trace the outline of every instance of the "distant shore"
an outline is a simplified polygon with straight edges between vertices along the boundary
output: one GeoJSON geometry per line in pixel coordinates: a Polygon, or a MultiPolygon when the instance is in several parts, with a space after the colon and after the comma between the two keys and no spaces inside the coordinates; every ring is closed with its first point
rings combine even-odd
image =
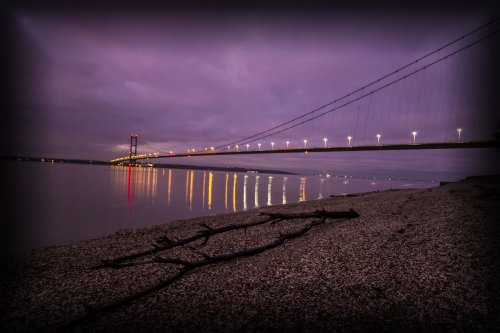
{"type": "MultiPolygon", "coordinates": [[[[277,170],[254,168],[251,169],[238,167],[226,167],[206,166],[192,165],[180,164],[150,163],[139,163],[136,165],[146,167],[150,166],[158,168],[183,169],[196,170],[226,171],[227,172],[253,172],[258,173],[281,174],[294,175],[295,173],[277,170]]],[[[102,165],[117,165],[106,161],[93,160],[75,159],[51,158],[39,157],[6,156],[2,156],[0,160],[4,160],[26,162],[60,163],[79,164],[102,165]]]]}
{"type": "Polygon", "coordinates": [[[424,190],[396,190],[337,197],[280,206],[272,206],[240,213],[218,215],[173,222],[137,230],[122,230],[111,236],[33,251],[20,257],[5,259],[4,267],[8,267],[7,279],[2,282],[3,310],[0,326],[1,332],[50,331],[72,322],[71,329],[80,332],[96,331],[145,332],[165,331],[188,332],[278,332],[384,331],[399,332],[458,331],[491,331],[500,328],[500,230],[500,175],[472,178],[424,190]],[[346,220],[327,220],[323,223],[314,224],[317,219],[305,218],[260,224],[211,236],[204,245],[202,240],[157,253],[164,259],[175,258],[181,262],[192,262],[271,244],[284,235],[307,229],[305,233],[263,252],[194,269],[168,285],[111,310],[99,313],[101,306],[146,289],[179,273],[183,265],[152,262],[125,268],[89,268],[124,255],[154,249],[152,243],[166,235],[163,245],[195,235],[201,230],[212,230],[262,221],[262,213],[297,213],[312,212],[318,209],[329,211],[355,211],[361,216],[346,220]]]}

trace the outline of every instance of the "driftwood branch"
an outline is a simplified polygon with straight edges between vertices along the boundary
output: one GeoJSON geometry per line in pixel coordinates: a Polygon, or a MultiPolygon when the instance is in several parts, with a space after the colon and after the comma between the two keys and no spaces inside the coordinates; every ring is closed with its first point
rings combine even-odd
{"type": "Polygon", "coordinates": [[[139,252],[104,262],[100,267],[108,267],[119,268],[147,264],[171,264],[183,266],[177,272],[161,281],[147,288],[105,304],[98,305],[84,304],[85,314],[59,327],[56,331],[63,332],[73,328],[84,321],[106,312],[111,311],[124,305],[149,295],[166,287],[178,280],[185,274],[193,270],[209,265],[244,257],[256,255],[277,247],[281,245],[288,240],[296,238],[306,234],[313,227],[324,223],[328,219],[348,219],[360,216],[353,209],[342,212],[331,212],[323,210],[318,210],[313,212],[289,214],[283,213],[261,213],[269,217],[267,219],[243,224],[214,228],[204,224],[204,229],[200,231],[194,236],[178,240],[172,240],[166,236],[162,237],[163,246],[159,246],[149,251],[139,252]],[[300,229],[284,233],[280,231],[277,238],[265,244],[229,253],[216,255],[208,255],[190,247],[194,251],[204,259],[190,261],[174,258],[162,257],[157,253],[177,246],[186,245],[196,240],[232,230],[241,229],[245,230],[250,227],[279,220],[303,219],[306,218],[315,218],[315,220],[304,225],[300,229]],[[129,260],[141,258],[151,254],[153,258],[134,261],[129,260]]]}
{"type": "MultiPolygon", "coordinates": [[[[183,266],[178,272],[166,279],[148,288],[103,305],[95,305],[85,304],[86,314],[60,327],[57,331],[65,331],[74,327],[85,320],[90,319],[99,314],[107,312],[151,294],[164,288],[176,281],[185,274],[192,270],[208,265],[243,257],[253,256],[282,245],[286,241],[290,239],[296,238],[305,234],[314,226],[325,222],[325,218],[307,224],[298,230],[282,234],[275,240],[263,245],[227,254],[212,256],[200,253],[205,259],[191,262],[172,258],[163,258],[157,256],[149,262],[179,264],[183,266]]],[[[146,263],[145,260],[135,264],[141,264],[146,263]]],[[[124,265],[135,265],[133,263],[121,264],[124,265]]]]}
{"type": "MultiPolygon", "coordinates": [[[[200,230],[193,236],[182,239],[171,240],[167,235],[158,238],[157,243],[153,245],[152,249],[137,252],[119,257],[109,260],[103,260],[101,264],[93,267],[91,269],[106,268],[113,268],[117,269],[136,265],[136,263],[130,263],[129,261],[143,257],[154,255],[160,252],[168,250],[179,246],[183,246],[189,244],[198,240],[203,239],[201,246],[206,244],[211,236],[235,230],[242,229],[246,230],[248,228],[271,222],[271,224],[284,220],[312,218],[327,218],[332,219],[355,218],[359,216],[355,211],[351,209],[347,211],[327,211],[323,209],[311,212],[299,213],[271,213],[263,212],[259,215],[267,216],[267,219],[241,224],[229,225],[217,228],[211,227],[205,223],[200,224],[204,229],[200,230]]],[[[148,263],[147,261],[138,264],[148,263]]]]}
{"type": "Polygon", "coordinates": [[[101,264],[91,267],[91,269],[110,268],[121,268],[135,265],[126,262],[128,261],[151,255],[177,247],[186,245],[198,240],[204,239],[202,245],[206,244],[211,236],[234,230],[243,229],[271,222],[275,219],[270,217],[266,219],[242,224],[229,225],[217,228],[213,228],[204,223],[200,224],[206,229],[198,231],[198,233],[192,236],[182,239],[172,240],[166,236],[158,237],[157,244],[153,244],[153,248],[148,250],[137,252],[114,258],[110,260],[103,260],[101,264]]]}

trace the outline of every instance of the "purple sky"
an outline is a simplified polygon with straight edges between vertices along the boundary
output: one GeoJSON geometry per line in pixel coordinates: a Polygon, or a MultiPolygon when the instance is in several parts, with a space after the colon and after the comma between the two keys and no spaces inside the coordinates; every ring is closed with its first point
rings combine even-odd
{"type": "MultiPolygon", "coordinates": [[[[418,7],[396,10],[322,7],[297,10],[244,10],[220,6],[212,9],[162,8],[156,11],[112,10],[93,6],[89,10],[16,8],[11,11],[14,67],[12,77],[15,94],[12,110],[12,126],[15,130],[9,154],[109,160],[124,154],[130,133],[139,133],[139,152],[149,152],[140,143],[148,143],[164,150],[184,151],[225,144],[266,129],[327,103],[405,64],[466,33],[491,19],[487,8],[474,7],[458,10],[418,7]]],[[[298,146],[305,137],[313,145],[320,146],[325,135],[333,143],[344,144],[346,135],[354,135],[356,144],[369,143],[381,130],[385,142],[410,140],[410,131],[417,128],[422,141],[453,140],[457,127],[464,127],[464,135],[470,139],[488,138],[494,120],[483,116],[488,113],[483,100],[484,44],[460,57],[453,58],[391,88],[297,129],[263,140],[263,144],[288,140],[298,146]],[[478,88],[471,92],[470,81],[478,88]]],[[[303,156],[264,157],[252,158],[180,160],[169,160],[164,162],[274,167],[291,162],[296,169],[308,169],[303,156]]],[[[313,158],[328,168],[332,155],[324,154],[313,158]]],[[[375,157],[361,154],[359,158],[365,162],[375,157]]],[[[351,162],[337,159],[340,166],[351,162]]]]}

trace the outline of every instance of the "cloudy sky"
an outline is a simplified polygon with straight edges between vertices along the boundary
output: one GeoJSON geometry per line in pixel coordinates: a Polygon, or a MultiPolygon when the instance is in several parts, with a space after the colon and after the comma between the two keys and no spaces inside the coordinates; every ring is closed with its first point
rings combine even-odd
{"type": "MultiPolygon", "coordinates": [[[[70,8],[21,6],[9,8],[10,82],[12,92],[9,115],[10,154],[108,160],[124,154],[131,133],[139,134],[139,152],[152,152],[140,144],[148,144],[164,151],[183,151],[227,144],[270,128],[334,100],[404,65],[493,19],[489,8],[477,6],[436,7],[414,6],[402,8],[338,6],[238,7],[223,6],[205,7],[101,7],[95,6],[70,8]]],[[[382,130],[384,142],[399,142],[411,139],[410,131],[418,128],[421,141],[453,140],[458,126],[472,139],[488,139],[494,123],[486,96],[485,64],[489,63],[487,42],[460,54],[383,91],[300,127],[263,140],[263,145],[289,140],[300,146],[303,138],[308,138],[310,145],[322,145],[321,137],[328,137],[332,144],[344,144],[346,135],[354,135],[357,144],[368,143],[382,130]]],[[[285,160],[307,170],[303,157],[265,157],[250,159],[176,160],[180,163],[280,166],[285,160]]],[[[454,50],[492,31],[493,27],[453,46],[454,50]]],[[[359,155],[360,164],[373,162],[373,156],[359,155]]],[[[332,160],[330,155],[315,156],[318,163],[332,160]]],[[[438,52],[428,63],[446,54],[451,49],[438,52]]],[[[352,163],[339,157],[339,165],[352,163]]],[[[404,73],[417,69],[418,63],[404,73]]],[[[354,98],[370,90],[359,91],[354,98]]]]}

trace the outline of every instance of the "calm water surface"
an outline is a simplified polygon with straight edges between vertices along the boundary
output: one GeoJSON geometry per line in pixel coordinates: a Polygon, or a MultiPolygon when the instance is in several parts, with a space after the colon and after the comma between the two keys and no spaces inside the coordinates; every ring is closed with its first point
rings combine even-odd
{"type": "Polygon", "coordinates": [[[238,212],[267,206],[319,199],[333,195],[346,194],[388,189],[425,188],[439,185],[435,182],[363,178],[306,176],[190,170],[89,165],[58,164],[27,162],[7,162],[15,164],[10,175],[10,194],[15,212],[14,222],[18,231],[23,231],[17,247],[22,250],[56,244],[67,244],[74,241],[94,238],[115,233],[118,229],[135,228],[168,222],[174,220],[221,213],[238,212]]]}

